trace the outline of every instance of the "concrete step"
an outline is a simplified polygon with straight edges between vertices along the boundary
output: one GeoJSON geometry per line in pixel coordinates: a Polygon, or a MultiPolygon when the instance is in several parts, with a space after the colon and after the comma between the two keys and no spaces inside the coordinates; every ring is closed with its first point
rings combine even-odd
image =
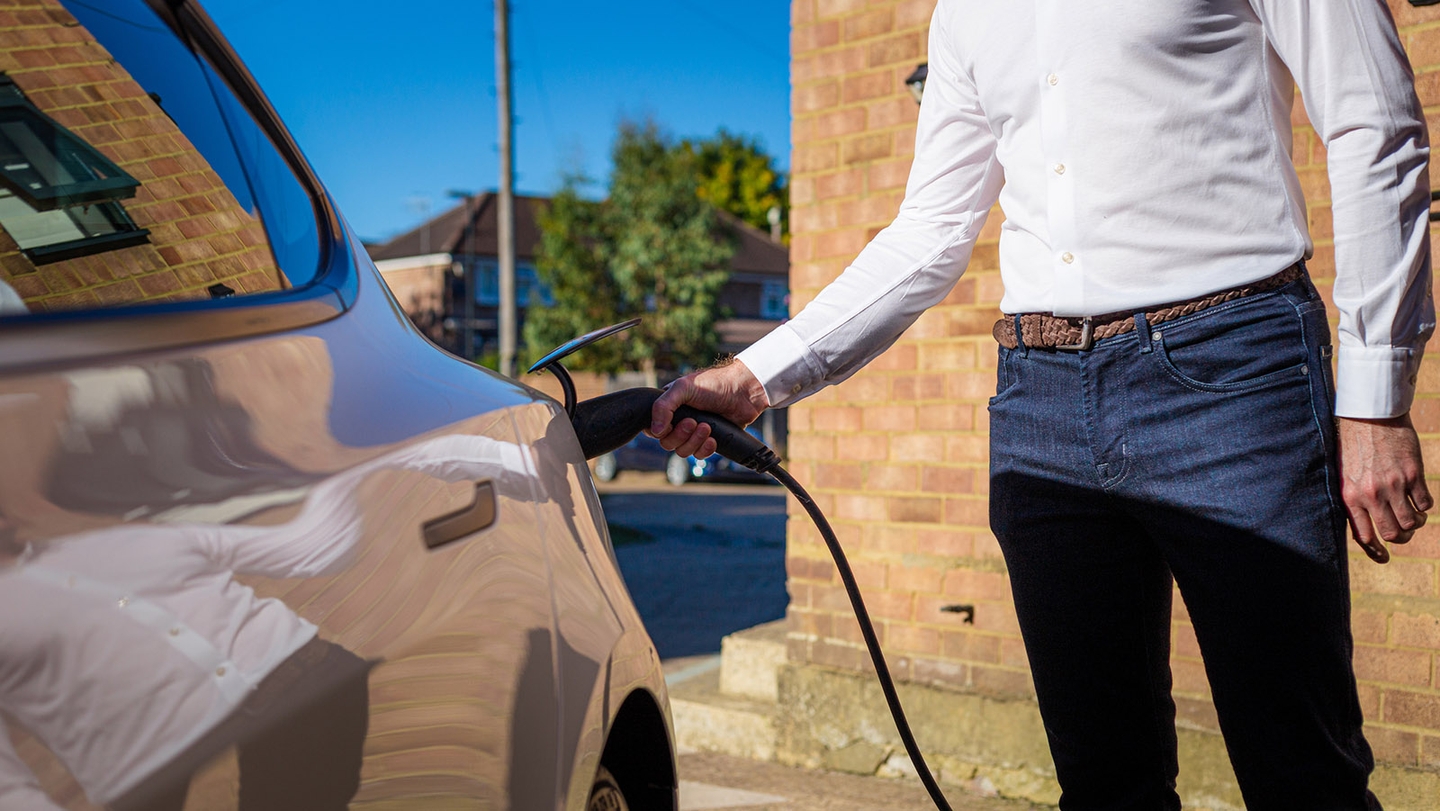
{"type": "Polygon", "coordinates": [[[720,666],[718,662],[708,668],[702,663],[691,663],[674,670],[666,666],[670,703],[678,746],[681,752],[705,751],[761,760],[771,760],[775,757],[777,704],[773,701],[766,702],[722,693],[720,689],[720,666]]]}
{"type": "Polygon", "coordinates": [[[723,638],[718,690],[723,694],[760,701],[773,702],[778,700],[778,669],[787,661],[786,624],[783,619],[742,630],[723,638]]]}

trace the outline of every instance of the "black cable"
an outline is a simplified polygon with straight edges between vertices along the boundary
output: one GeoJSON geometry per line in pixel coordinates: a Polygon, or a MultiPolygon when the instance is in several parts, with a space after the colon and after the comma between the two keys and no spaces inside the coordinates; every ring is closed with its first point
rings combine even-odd
{"type": "Polygon", "coordinates": [[[867,648],[876,670],[876,674],[901,740],[920,778],[936,807],[942,811],[952,811],[950,806],[932,774],[911,731],[858,586],[839,542],[830,524],[813,500],[800,484],[781,466],[775,464],[762,471],[769,474],[789,490],[806,510],[828,546],[850,601],[867,648]]]}
{"type": "MultiPolygon", "coordinates": [[[[779,457],[759,439],[723,417],[682,405],[675,411],[672,422],[677,424],[686,419],[709,425],[717,453],[756,472],[769,474],[792,493],[806,510],[828,546],[851,603],[896,728],[915,769],[936,807],[942,811],[952,811],[923,757],[910,728],[858,586],[838,540],[830,524],[808,493],[779,463],[779,457]]],[[[663,392],[652,388],[633,388],[595,397],[576,404],[570,418],[583,454],[588,460],[622,446],[650,424],[654,402],[663,392]]],[[[549,367],[563,378],[564,372],[557,362],[572,350],[631,325],[620,325],[583,336],[554,352],[531,369],[549,367]]]]}

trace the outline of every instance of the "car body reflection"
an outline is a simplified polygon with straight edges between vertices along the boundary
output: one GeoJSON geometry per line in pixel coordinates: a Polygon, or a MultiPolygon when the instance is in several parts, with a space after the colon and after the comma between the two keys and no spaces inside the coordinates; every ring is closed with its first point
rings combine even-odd
{"type": "Polygon", "coordinates": [[[657,656],[617,570],[598,498],[568,420],[553,399],[437,350],[408,321],[259,90],[199,6],[189,0],[15,0],[13,22],[0,28],[0,61],[27,104],[123,170],[138,185],[114,201],[133,221],[123,239],[22,246],[11,232],[61,216],[48,210],[0,218],[0,568],[0,808],[131,809],[585,809],[600,774],[611,774],[635,810],[674,809],[676,783],[665,687],[657,656]]]}

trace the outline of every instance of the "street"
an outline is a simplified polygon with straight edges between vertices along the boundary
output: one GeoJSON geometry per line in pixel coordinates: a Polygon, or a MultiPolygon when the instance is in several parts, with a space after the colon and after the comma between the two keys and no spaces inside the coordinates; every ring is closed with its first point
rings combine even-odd
{"type": "Polygon", "coordinates": [[[719,652],[721,639],[729,633],[783,617],[788,600],[785,588],[785,494],[779,486],[693,483],[677,488],[665,483],[662,474],[625,472],[613,482],[601,486],[602,502],[615,541],[617,558],[636,606],[663,659],[719,652]]]}

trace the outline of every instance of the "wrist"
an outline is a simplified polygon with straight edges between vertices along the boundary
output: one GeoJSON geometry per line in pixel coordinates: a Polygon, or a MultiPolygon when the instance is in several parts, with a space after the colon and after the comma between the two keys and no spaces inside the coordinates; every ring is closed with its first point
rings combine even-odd
{"type": "Polygon", "coordinates": [[[1394,417],[1378,418],[1337,417],[1337,423],[1347,423],[1368,425],[1391,428],[1404,428],[1411,427],[1412,423],[1408,412],[1394,417]]]}
{"type": "Polygon", "coordinates": [[[742,361],[737,358],[729,366],[737,378],[738,384],[741,392],[759,412],[770,407],[770,401],[763,385],[755,374],[742,361]]]}

